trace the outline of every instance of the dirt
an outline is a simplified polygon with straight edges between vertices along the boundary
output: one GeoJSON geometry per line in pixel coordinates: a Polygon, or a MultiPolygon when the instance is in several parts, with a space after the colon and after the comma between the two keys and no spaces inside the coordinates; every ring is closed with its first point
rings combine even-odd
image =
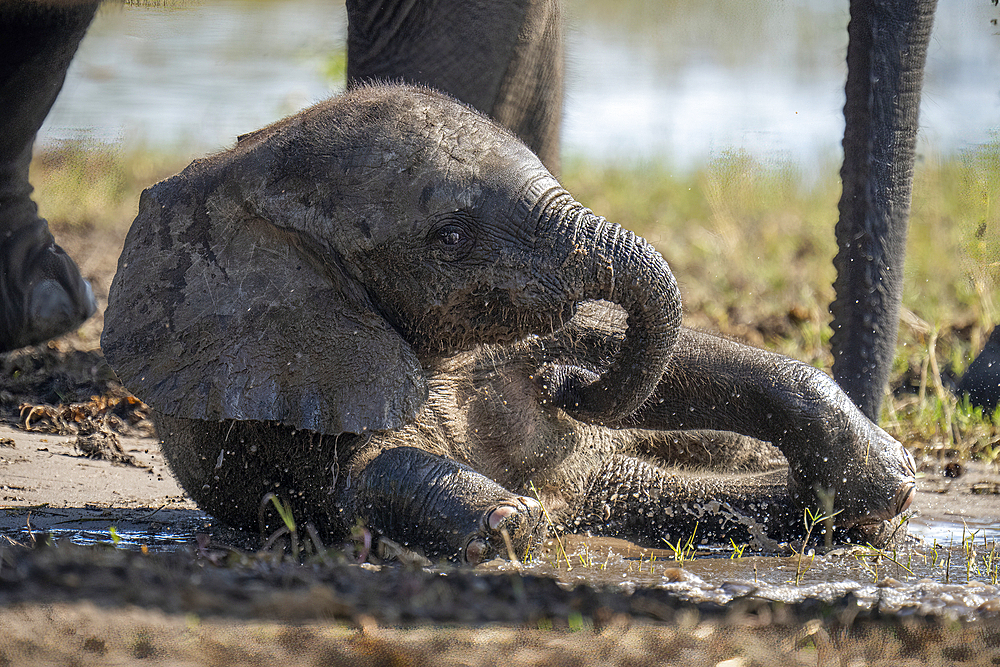
{"type": "MultiPolygon", "coordinates": [[[[262,536],[240,536],[224,530],[183,495],[162,459],[146,407],[120,385],[98,351],[100,316],[76,333],[50,344],[0,357],[0,567],[0,666],[44,664],[289,664],[653,664],[668,661],[718,665],[851,663],[926,664],[928,660],[1000,665],[1000,588],[983,578],[962,584],[915,579],[905,584],[877,571],[870,584],[812,579],[810,585],[790,586],[786,580],[757,578],[758,569],[789,567],[795,555],[775,560],[744,559],[742,570],[726,570],[719,558],[685,564],[656,562],[655,555],[623,544],[581,543],[563,546],[581,566],[559,568],[559,546],[552,542],[538,563],[518,567],[493,563],[474,571],[442,565],[423,568],[417,560],[357,562],[358,544],[316,546],[297,562],[275,544],[258,552],[262,536]],[[603,567],[583,559],[606,548],[603,567]]],[[[960,469],[925,461],[915,503],[922,526],[965,524],[996,529],[1000,512],[1000,478],[994,468],[969,463],[960,469]]],[[[103,311],[120,241],[111,236],[99,242],[85,234],[66,243],[92,281],[103,311]]],[[[819,562],[838,568],[849,557],[823,556],[819,562]]]]}
{"type": "Polygon", "coordinates": [[[91,603],[6,609],[0,635],[0,658],[12,665],[106,665],[113,664],[218,665],[409,665],[415,666],[484,665],[565,665],[569,666],[678,664],[735,667],[755,665],[827,665],[838,664],[915,666],[955,664],[996,665],[1000,632],[995,626],[941,623],[916,619],[869,620],[840,614],[831,621],[800,622],[779,610],[736,611],[730,618],[705,617],[692,610],[666,622],[644,622],[623,614],[611,615],[606,621],[576,629],[557,627],[553,629],[510,625],[384,627],[371,618],[359,617],[348,622],[310,621],[291,623],[255,620],[242,622],[169,614],[158,610],[131,608],[118,617],[91,603]]]}

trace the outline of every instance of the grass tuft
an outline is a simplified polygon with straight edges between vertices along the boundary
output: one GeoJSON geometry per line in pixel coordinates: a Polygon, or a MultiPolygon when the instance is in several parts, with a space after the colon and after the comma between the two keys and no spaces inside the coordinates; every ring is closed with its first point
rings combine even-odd
{"type": "Polygon", "coordinates": [[[139,149],[123,152],[101,145],[96,148],[85,143],[67,143],[62,148],[37,151],[30,167],[30,178],[34,188],[33,199],[38,204],[40,215],[48,220],[54,231],[126,230],[136,214],[138,197],[143,189],[181,169],[190,161],[186,158],[139,149]]]}

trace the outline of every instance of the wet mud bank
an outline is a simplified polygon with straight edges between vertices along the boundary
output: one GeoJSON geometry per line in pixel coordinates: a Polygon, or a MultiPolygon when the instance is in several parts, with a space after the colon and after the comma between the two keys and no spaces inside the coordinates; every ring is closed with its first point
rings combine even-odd
{"type": "Polygon", "coordinates": [[[134,606],[158,609],[168,613],[239,619],[298,621],[333,619],[356,622],[366,619],[392,625],[474,623],[507,623],[563,627],[604,625],[617,615],[653,622],[678,623],[701,619],[715,623],[745,625],[802,623],[816,619],[840,628],[879,621],[910,619],[929,624],[978,621],[1000,624],[1000,587],[980,582],[945,584],[925,580],[907,584],[888,577],[870,586],[847,580],[802,586],[778,585],[737,579],[711,583],[679,567],[664,567],[656,581],[611,583],[599,576],[553,576],[542,568],[506,565],[475,569],[449,566],[422,567],[404,563],[356,564],[337,556],[299,565],[278,552],[247,554],[209,544],[161,553],[40,540],[31,548],[8,543],[0,548],[0,607],[86,601],[108,608],[134,606]]]}
{"type": "Polygon", "coordinates": [[[258,557],[237,566],[215,566],[190,551],[150,555],[111,547],[83,547],[63,544],[33,548],[0,547],[0,660],[5,664],[133,664],[263,664],[262,659],[288,664],[508,664],[640,665],[679,661],[689,664],[764,665],[839,664],[1000,664],[1000,615],[980,614],[978,620],[908,608],[888,613],[850,593],[829,600],[809,599],[790,604],[745,594],[724,604],[692,601],[662,588],[580,584],[571,587],[551,577],[454,569],[433,571],[399,565],[379,567],[342,563],[311,567],[258,557]]]}
{"type": "Polygon", "coordinates": [[[647,664],[681,659],[694,664],[822,664],[835,658],[872,664],[927,664],[928,660],[1000,665],[1000,595],[996,548],[1000,499],[995,468],[971,463],[956,477],[954,467],[923,462],[909,541],[897,551],[845,550],[818,556],[805,550],[767,557],[692,550],[679,562],[672,552],[639,549],[622,542],[577,537],[549,542],[543,554],[520,566],[496,561],[476,569],[383,562],[357,564],[357,545],[330,545],[327,553],[308,552],[302,563],[292,561],[278,541],[259,552],[266,536],[232,534],[198,509],[180,490],[163,460],[144,405],[130,397],[107,370],[100,353],[46,348],[2,358],[9,382],[0,393],[0,647],[0,664],[104,664],[138,660],[178,664],[245,664],[268,660],[294,664],[350,662],[354,664],[496,664],[647,664]]]}
{"type": "Polygon", "coordinates": [[[602,613],[671,623],[682,608],[720,620],[739,608],[750,615],[785,613],[808,620],[846,609],[870,620],[890,617],[972,621],[1000,617],[1000,561],[993,517],[1000,516],[1000,496],[976,494],[990,469],[973,465],[958,479],[921,476],[910,533],[922,534],[890,552],[859,547],[818,554],[793,544],[785,554],[763,556],[697,548],[683,554],[638,548],[622,541],[574,536],[548,541],[543,552],[524,565],[495,561],[471,571],[438,564],[426,569],[394,563],[356,565],[361,544],[314,545],[304,535],[299,542],[305,564],[291,564],[286,537],[265,545],[267,537],[226,531],[187,498],[170,475],[154,438],[104,434],[104,445],[92,445],[94,435],[47,433],[0,425],[0,606],[87,600],[106,605],[138,605],[176,613],[274,619],[284,614],[297,619],[372,617],[382,623],[529,623],[577,615],[599,625],[602,613]]]}
{"type": "Polygon", "coordinates": [[[931,623],[911,619],[890,624],[855,622],[848,630],[822,621],[748,624],[718,623],[688,614],[674,624],[650,623],[615,615],[606,625],[580,628],[540,628],[506,625],[387,627],[370,618],[351,623],[231,621],[185,617],[136,608],[114,617],[91,605],[56,605],[13,609],[4,616],[5,625],[0,630],[0,656],[17,665],[183,664],[188,665],[412,665],[417,667],[448,665],[630,665],[690,664],[735,667],[746,665],[805,665],[850,664],[915,666],[953,664],[996,665],[998,636],[996,626],[931,623]]]}

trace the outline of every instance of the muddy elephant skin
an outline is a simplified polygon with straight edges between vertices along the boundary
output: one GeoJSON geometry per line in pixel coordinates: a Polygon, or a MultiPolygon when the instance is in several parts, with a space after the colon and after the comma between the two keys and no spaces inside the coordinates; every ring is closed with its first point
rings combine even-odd
{"type": "Polygon", "coordinates": [[[418,87],[360,87],[241,139],[232,150],[201,160],[143,193],[111,290],[101,347],[124,383],[156,410],[165,455],[182,485],[202,508],[229,524],[258,530],[261,499],[271,492],[287,500],[300,523],[310,522],[329,539],[342,539],[357,524],[431,554],[475,563],[494,555],[524,555],[544,533],[543,506],[562,527],[660,545],[694,529],[707,541],[750,540],[765,548],[802,530],[801,507],[830,499],[839,525],[877,541],[887,537],[887,521],[908,507],[913,491],[913,463],[901,445],[867,420],[826,375],[799,362],[681,327],[678,286],[662,257],[646,242],[578,205],[519,140],[486,117],[439,94],[418,87]],[[775,449],[779,450],[789,465],[769,470],[775,449]]]}

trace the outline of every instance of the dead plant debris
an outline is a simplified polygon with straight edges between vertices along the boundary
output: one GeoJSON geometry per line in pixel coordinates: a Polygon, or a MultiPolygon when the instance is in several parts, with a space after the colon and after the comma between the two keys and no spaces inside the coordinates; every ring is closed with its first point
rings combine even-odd
{"type": "Polygon", "coordinates": [[[123,449],[116,434],[103,425],[96,427],[92,423],[88,423],[74,441],[74,447],[82,456],[93,459],[109,461],[114,464],[143,468],[148,468],[141,464],[130,454],[123,449]]]}

